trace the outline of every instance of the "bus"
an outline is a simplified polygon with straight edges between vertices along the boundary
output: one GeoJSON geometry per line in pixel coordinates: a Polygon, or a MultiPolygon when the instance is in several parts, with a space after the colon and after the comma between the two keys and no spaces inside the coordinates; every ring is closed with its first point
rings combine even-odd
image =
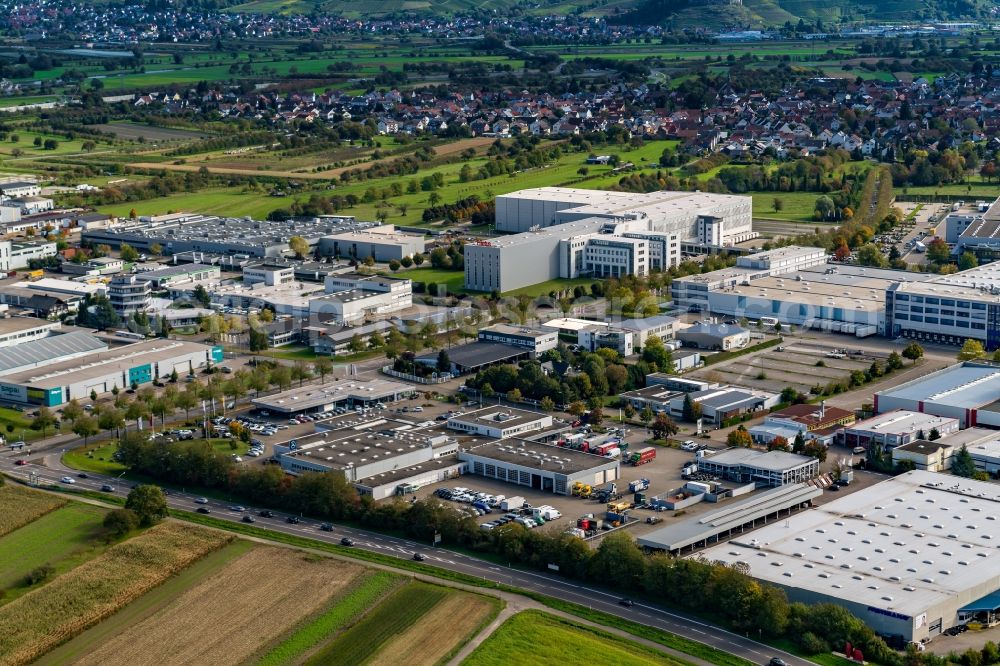
{"type": "Polygon", "coordinates": [[[778,319],[774,317],[765,317],[760,317],[760,324],[766,327],[773,327],[779,323],[778,319]]]}

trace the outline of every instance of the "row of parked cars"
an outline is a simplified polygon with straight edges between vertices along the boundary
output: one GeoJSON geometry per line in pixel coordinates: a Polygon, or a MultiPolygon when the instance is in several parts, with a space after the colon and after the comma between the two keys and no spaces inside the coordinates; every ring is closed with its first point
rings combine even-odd
{"type": "Polygon", "coordinates": [[[458,502],[468,504],[479,511],[479,515],[484,515],[491,512],[495,509],[499,508],[506,498],[504,495],[491,495],[487,493],[474,491],[461,487],[457,487],[453,489],[441,488],[434,493],[440,498],[458,502]]]}

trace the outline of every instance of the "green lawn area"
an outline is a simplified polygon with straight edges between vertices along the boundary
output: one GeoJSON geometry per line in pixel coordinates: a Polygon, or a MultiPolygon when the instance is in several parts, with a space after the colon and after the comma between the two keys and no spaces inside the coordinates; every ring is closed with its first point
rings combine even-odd
{"type": "MultiPolygon", "coordinates": [[[[116,441],[97,443],[69,450],[63,456],[63,463],[74,469],[111,476],[117,476],[126,472],[128,468],[112,458],[119,447],[116,441]]],[[[249,447],[245,442],[237,441],[235,450],[230,446],[233,440],[226,438],[214,438],[206,440],[197,439],[188,441],[208,441],[217,453],[242,455],[248,451],[249,447]]]]}
{"type": "MultiPolygon", "coordinates": [[[[464,271],[445,270],[432,268],[415,268],[393,274],[408,278],[416,282],[422,282],[426,284],[445,284],[449,293],[482,293],[480,292],[467,292],[464,288],[464,271]]],[[[526,295],[534,297],[547,295],[551,292],[574,288],[579,285],[588,289],[595,282],[595,278],[575,278],[571,279],[555,279],[503,293],[504,296],[511,296],[526,295]]]]}
{"type": "Polygon", "coordinates": [[[276,348],[270,349],[262,354],[263,356],[288,360],[297,360],[310,361],[316,359],[317,355],[310,347],[292,344],[276,348]]]}
{"type": "Polygon", "coordinates": [[[105,510],[95,506],[73,502],[43,516],[0,539],[0,590],[23,586],[25,575],[42,565],[51,565],[60,573],[101,551],[104,541],[100,538],[105,510]]]}
{"type": "Polygon", "coordinates": [[[502,666],[525,663],[540,664],[585,663],[592,661],[595,654],[600,656],[602,662],[627,666],[679,665],[686,663],[674,659],[661,652],[605,632],[566,621],[540,611],[528,610],[513,615],[491,635],[463,662],[463,666],[502,666]]]}
{"type": "MultiPolygon", "coordinates": [[[[10,441],[24,440],[29,442],[43,437],[43,432],[30,429],[33,418],[28,413],[5,407],[0,407],[0,432],[10,441]]],[[[44,436],[51,436],[56,432],[51,426],[46,432],[44,436]]]]}
{"type": "Polygon", "coordinates": [[[437,269],[429,267],[422,267],[403,271],[393,274],[402,277],[408,278],[415,282],[422,282],[425,284],[446,284],[449,293],[457,293],[464,292],[464,271],[458,270],[449,270],[437,269]]]}
{"type": "Polygon", "coordinates": [[[270,197],[259,194],[246,193],[236,189],[214,188],[192,193],[179,193],[144,201],[131,202],[97,207],[100,212],[121,216],[128,216],[133,207],[141,215],[161,214],[170,211],[187,211],[239,217],[247,215],[261,219],[274,209],[290,205],[295,199],[291,197],[270,197]]]}
{"type": "Polygon", "coordinates": [[[982,198],[991,201],[1000,195],[1000,183],[996,182],[988,183],[983,181],[979,176],[969,178],[967,183],[948,184],[936,186],[909,186],[896,189],[897,194],[906,195],[933,196],[938,195],[959,196],[973,198],[982,198]]]}
{"type": "Polygon", "coordinates": [[[813,214],[816,199],[822,194],[810,192],[749,192],[753,199],[753,217],[793,221],[814,221],[813,214]],[[782,210],[775,212],[774,207],[775,198],[782,200],[782,210]]]}

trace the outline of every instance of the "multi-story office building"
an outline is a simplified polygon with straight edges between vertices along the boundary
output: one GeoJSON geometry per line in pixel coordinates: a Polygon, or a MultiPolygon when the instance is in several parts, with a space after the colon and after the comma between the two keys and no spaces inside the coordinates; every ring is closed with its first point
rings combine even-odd
{"type": "Polygon", "coordinates": [[[108,298],[115,311],[121,316],[125,317],[137,312],[144,312],[150,307],[151,287],[149,281],[139,280],[135,274],[114,277],[108,287],[108,298]]]}

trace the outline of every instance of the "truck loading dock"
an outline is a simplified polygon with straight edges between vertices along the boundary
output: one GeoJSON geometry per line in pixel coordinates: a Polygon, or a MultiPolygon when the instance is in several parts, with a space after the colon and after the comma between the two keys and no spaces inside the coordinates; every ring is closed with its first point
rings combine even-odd
{"type": "Polygon", "coordinates": [[[556,446],[511,438],[495,442],[490,442],[459,450],[459,459],[467,464],[468,473],[557,494],[568,495],[574,483],[579,482],[589,485],[599,485],[619,479],[620,470],[619,461],[556,446]]]}

